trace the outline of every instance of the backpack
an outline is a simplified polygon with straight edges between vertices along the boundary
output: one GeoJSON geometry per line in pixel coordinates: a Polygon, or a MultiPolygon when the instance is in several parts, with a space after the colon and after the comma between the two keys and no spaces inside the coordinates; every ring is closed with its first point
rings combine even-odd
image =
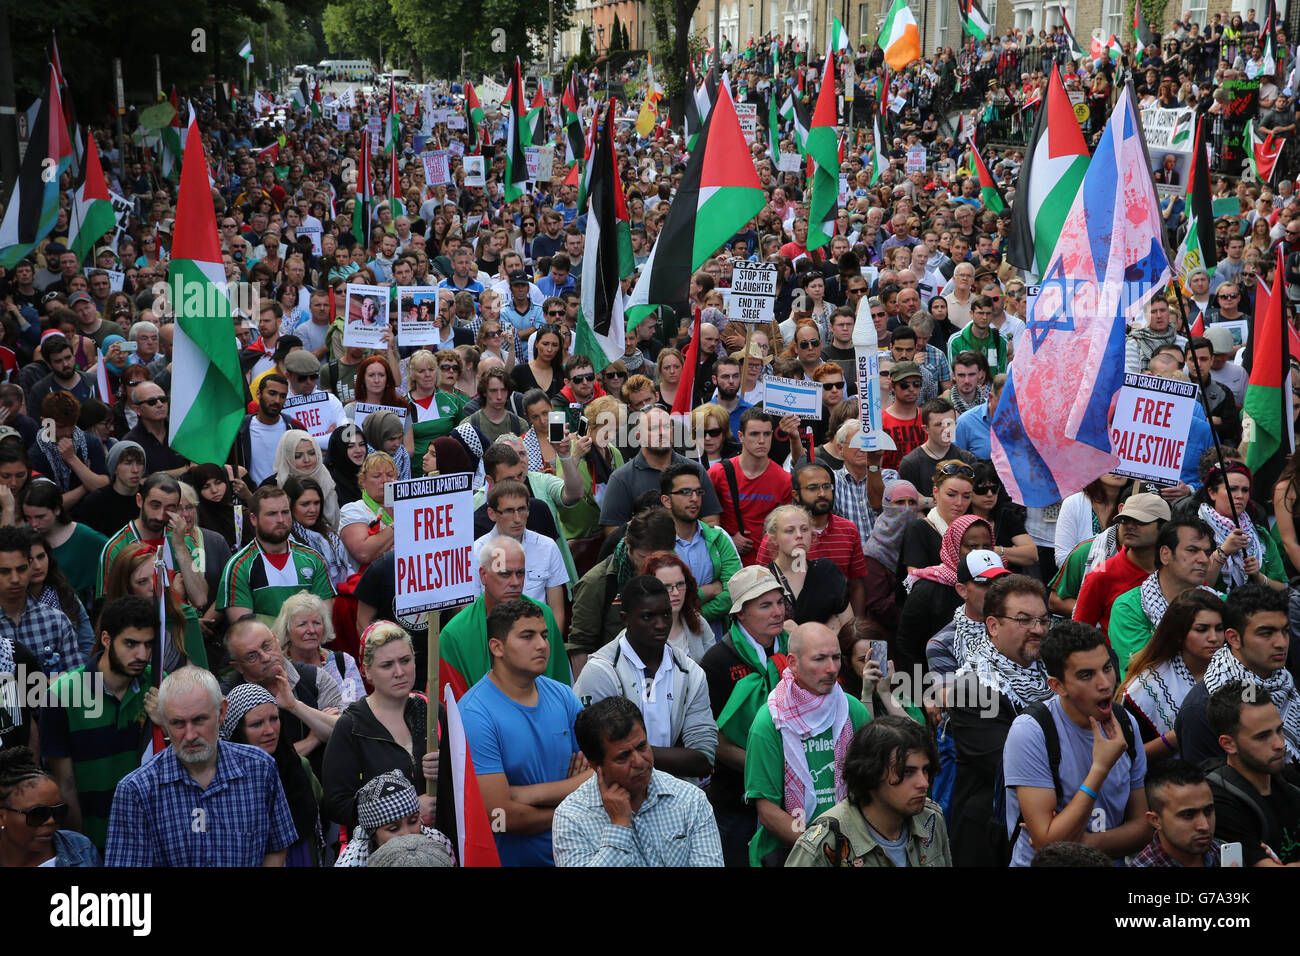
{"type": "MultiPolygon", "coordinates": [[[[1253,813],[1262,835],[1266,834],[1279,823],[1270,809],[1260,801],[1260,796],[1254,789],[1248,790],[1229,779],[1225,773],[1228,768],[1226,763],[1221,763],[1205,773],[1206,780],[1247,805],[1253,813]]],[[[1300,790],[1276,774],[1273,778],[1273,785],[1280,788],[1292,804],[1300,803],[1300,790]]]]}
{"type": "MultiPolygon", "coordinates": [[[[1060,740],[1053,717],[1046,702],[1038,701],[1021,713],[1031,715],[1043,731],[1048,759],[1058,804],[1064,795],[1059,773],[1061,758],[1060,740]]],[[[994,781],[992,822],[1005,832],[1006,806],[1006,788],[1004,776],[1004,764],[1000,760],[994,781]]],[[[1131,760],[1135,760],[1137,744],[1131,720],[1127,711],[1121,703],[1112,704],[1114,713],[1125,738],[1127,754],[1131,760]]],[[[1009,836],[1008,851],[1012,852],[1022,831],[1023,816],[1018,816],[1015,829],[1009,836]]]]}
{"type": "Polygon", "coordinates": [[[727,481],[731,502],[737,523],[737,533],[743,535],[745,528],[740,508],[740,495],[738,487],[738,481],[734,461],[728,458],[722,460],[721,464],[727,481]]]}

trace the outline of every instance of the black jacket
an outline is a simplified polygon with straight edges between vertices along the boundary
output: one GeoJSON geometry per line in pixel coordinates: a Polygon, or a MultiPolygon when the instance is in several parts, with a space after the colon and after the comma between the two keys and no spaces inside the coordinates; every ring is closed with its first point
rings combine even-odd
{"type": "MultiPolygon", "coordinates": [[[[322,783],[323,787],[322,817],[344,825],[350,831],[357,825],[356,794],[364,783],[381,773],[396,769],[401,771],[420,793],[425,793],[425,782],[420,767],[426,751],[426,726],[427,702],[423,696],[410,695],[405,710],[405,721],[412,738],[413,756],[397,743],[372,711],[366,698],[357,700],[346,709],[337,722],[325,749],[322,783]]],[[[445,709],[439,708],[439,770],[435,826],[455,844],[457,840],[449,745],[445,709]]]]}
{"type": "MultiPolygon", "coordinates": [[[[250,414],[245,416],[238,430],[232,449],[229,463],[246,469],[250,467],[251,455],[251,421],[255,416],[250,414]]],[[[288,429],[300,429],[305,430],[303,425],[294,418],[282,413],[281,420],[288,429]]]]}

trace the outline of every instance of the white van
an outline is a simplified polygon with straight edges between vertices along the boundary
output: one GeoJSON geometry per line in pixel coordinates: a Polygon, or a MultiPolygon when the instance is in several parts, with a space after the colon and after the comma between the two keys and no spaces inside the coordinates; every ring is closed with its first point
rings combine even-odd
{"type": "Polygon", "coordinates": [[[373,73],[373,68],[369,60],[354,60],[333,59],[321,61],[317,67],[317,71],[331,77],[352,80],[364,79],[373,73]]]}

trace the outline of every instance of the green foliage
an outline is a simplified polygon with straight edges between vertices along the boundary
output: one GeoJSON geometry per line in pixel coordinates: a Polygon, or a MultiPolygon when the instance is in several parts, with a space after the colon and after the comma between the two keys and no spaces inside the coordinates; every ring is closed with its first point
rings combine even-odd
{"type": "Polygon", "coordinates": [[[612,26],[609,31],[609,41],[604,53],[611,54],[623,50],[622,35],[620,20],[616,12],[613,18],[612,26]]]}
{"type": "Polygon", "coordinates": [[[591,60],[593,51],[592,46],[592,39],[589,25],[584,23],[581,30],[580,38],[579,53],[575,59],[580,60],[589,66],[591,60]]]}
{"type": "Polygon", "coordinates": [[[621,47],[625,50],[629,50],[634,49],[630,40],[626,21],[622,26],[621,47]]]}
{"type": "MultiPolygon", "coordinates": [[[[1144,16],[1158,44],[1168,26],[1165,19],[1168,0],[1145,0],[1141,4],[1144,16]]],[[[1123,8],[1124,24],[1121,33],[1117,38],[1122,43],[1134,40],[1134,33],[1133,28],[1135,0],[1125,0],[1123,8]]],[[[1203,23],[1202,28],[1207,24],[1203,23]]]]}
{"type": "MultiPolygon", "coordinates": [[[[503,73],[518,55],[525,63],[545,57],[548,6],[533,0],[386,0],[393,22],[405,37],[414,56],[429,66],[435,76],[460,76],[463,51],[466,72],[503,73]],[[493,30],[504,31],[505,50],[493,50],[493,30]]],[[[557,34],[568,28],[575,0],[554,0],[552,6],[554,18],[553,27],[557,34]]],[[[374,0],[334,0],[340,5],[365,4],[374,0]]]]}

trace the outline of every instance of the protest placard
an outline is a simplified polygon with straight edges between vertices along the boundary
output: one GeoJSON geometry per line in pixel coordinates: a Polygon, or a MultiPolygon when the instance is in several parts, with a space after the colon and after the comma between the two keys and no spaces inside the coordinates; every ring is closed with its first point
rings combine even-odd
{"type": "Polygon", "coordinates": [[[336,129],[340,131],[348,131],[351,127],[351,114],[344,111],[339,111],[335,116],[336,129]]]}
{"type": "Polygon", "coordinates": [[[403,426],[405,428],[409,408],[369,403],[356,402],[353,422],[360,428],[368,416],[377,412],[390,411],[397,415],[403,426]]]}
{"type": "Polygon", "coordinates": [[[472,602],[478,593],[477,577],[473,567],[474,519],[472,474],[458,473],[395,482],[390,485],[393,515],[395,568],[395,590],[394,611],[400,615],[453,607],[472,602]]]}
{"type": "Polygon", "coordinates": [[[327,440],[334,422],[332,416],[326,414],[331,393],[319,389],[305,395],[290,394],[283,405],[285,413],[298,420],[312,437],[318,440],[327,440]]]}
{"type": "Polygon", "coordinates": [[[122,291],[124,286],[125,276],[124,272],[113,270],[102,270],[95,268],[87,268],[83,270],[87,277],[93,272],[102,271],[108,275],[110,282],[110,292],[113,293],[122,291]]]}
{"type": "Polygon", "coordinates": [[[757,132],[757,104],[736,102],[735,107],[736,114],[747,143],[753,145],[757,132]]]}
{"type": "Polygon", "coordinates": [[[343,344],[348,347],[367,349],[384,349],[383,335],[388,329],[389,288],[385,286],[375,286],[355,284],[348,284],[346,288],[347,305],[343,344]]]}
{"type": "Polygon", "coordinates": [[[548,182],[552,175],[554,149],[548,145],[541,147],[525,147],[524,151],[529,180],[536,182],[548,182]]]}
{"type": "Polygon", "coordinates": [[[802,156],[797,152],[786,152],[780,154],[778,161],[778,169],[782,172],[793,172],[798,173],[802,166],[802,156]]]}
{"type": "Polygon", "coordinates": [[[741,260],[733,260],[732,284],[727,293],[728,316],[732,319],[748,323],[766,323],[773,321],[778,269],[774,263],[752,263],[741,260]]]}
{"type": "Polygon", "coordinates": [[[448,152],[444,150],[436,150],[430,153],[425,153],[421,157],[423,163],[426,182],[427,186],[445,185],[451,183],[451,178],[448,152]]]}
{"type": "Polygon", "coordinates": [[[466,129],[466,120],[464,116],[458,113],[448,114],[446,122],[446,127],[450,130],[462,130],[466,129]]]}
{"type": "Polygon", "coordinates": [[[1167,486],[1178,485],[1199,390],[1193,383],[1127,372],[1117,399],[1111,429],[1112,450],[1120,459],[1120,464],[1114,473],[1167,486]]]}
{"type": "Polygon", "coordinates": [[[377,114],[373,114],[368,117],[367,124],[367,130],[373,134],[379,134],[382,130],[382,118],[377,114]]]}
{"type": "Polygon", "coordinates": [[[296,234],[300,237],[305,236],[309,237],[312,243],[313,250],[313,254],[318,256],[322,254],[322,247],[321,243],[322,231],[322,225],[318,223],[301,223],[296,230],[296,234]]]}
{"type": "Polygon", "coordinates": [[[480,155],[467,155],[463,157],[464,175],[464,186],[485,187],[485,174],[484,157],[480,155]]]}
{"type": "Polygon", "coordinates": [[[927,151],[925,145],[917,145],[910,148],[907,153],[907,159],[906,170],[908,174],[915,172],[926,173],[927,163],[927,151]]]}
{"type": "Polygon", "coordinates": [[[436,323],[439,307],[437,288],[433,286],[406,286],[398,288],[398,346],[419,346],[437,344],[440,340],[436,323]]]}
{"type": "Polygon", "coordinates": [[[764,412],[779,417],[792,413],[802,419],[820,419],[822,408],[822,389],[820,383],[768,376],[763,379],[764,391],[763,407],[764,412]]]}
{"type": "Polygon", "coordinates": [[[453,141],[448,144],[448,151],[458,157],[463,157],[465,148],[463,144],[457,141],[453,141]]]}

